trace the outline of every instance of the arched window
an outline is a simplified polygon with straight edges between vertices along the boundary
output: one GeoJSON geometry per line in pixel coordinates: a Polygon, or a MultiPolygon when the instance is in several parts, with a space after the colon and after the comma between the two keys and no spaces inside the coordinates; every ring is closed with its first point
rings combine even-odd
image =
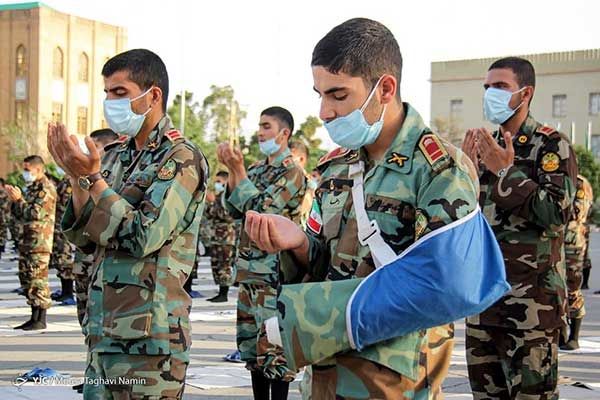
{"type": "Polygon", "coordinates": [[[81,53],[79,57],[79,81],[82,82],[88,82],[89,66],[89,59],[86,53],[81,53]]]}
{"type": "Polygon", "coordinates": [[[17,48],[16,53],[16,76],[22,76],[26,75],[27,68],[26,61],[25,47],[23,45],[19,45],[17,48]]]}
{"type": "Polygon", "coordinates": [[[53,77],[57,79],[62,79],[64,76],[64,59],[63,52],[60,47],[56,47],[53,52],[53,77]]]}

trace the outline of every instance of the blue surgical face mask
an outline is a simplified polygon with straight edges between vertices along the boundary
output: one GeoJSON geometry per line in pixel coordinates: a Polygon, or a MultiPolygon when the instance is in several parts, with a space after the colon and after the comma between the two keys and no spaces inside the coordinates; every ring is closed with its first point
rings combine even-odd
{"type": "Polygon", "coordinates": [[[357,109],[345,116],[337,118],[324,124],[332,140],[341,147],[353,150],[357,150],[362,147],[374,143],[377,139],[383,126],[383,120],[387,104],[383,108],[380,118],[373,125],[369,125],[364,116],[364,111],[373,97],[380,82],[383,76],[378,80],[360,109],[357,109]]]}
{"type": "Polygon", "coordinates": [[[131,110],[131,103],[149,93],[152,87],[140,95],[132,99],[125,98],[117,99],[104,99],[104,116],[110,128],[115,132],[132,137],[136,136],[141,128],[146,116],[152,108],[151,106],[144,114],[137,114],[131,110]]]}
{"type": "Polygon", "coordinates": [[[25,182],[28,184],[32,183],[35,179],[32,173],[31,172],[26,170],[22,172],[22,176],[25,182]]]}
{"type": "Polygon", "coordinates": [[[215,192],[218,194],[219,193],[223,192],[225,189],[225,185],[223,183],[219,182],[215,182],[214,185],[215,192]]]}
{"type": "Polygon", "coordinates": [[[312,190],[316,190],[318,186],[318,180],[317,180],[313,178],[308,181],[307,184],[308,189],[312,190]]]}
{"type": "Polygon", "coordinates": [[[489,121],[494,124],[500,125],[504,123],[513,116],[518,109],[522,106],[523,102],[514,109],[510,108],[509,104],[513,95],[520,92],[526,88],[524,87],[517,91],[513,92],[496,88],[490,87],[485,92],[483,102],[485,118],[489,121]]]}
{"type": "Polygon", "coordinates": [[[276,153],[280,150],[280,145],[276,143],[276,137],[262,142],[259,142],[259,148],[261,152],[262,153],[267,156],[269,156],[276,153]]]}

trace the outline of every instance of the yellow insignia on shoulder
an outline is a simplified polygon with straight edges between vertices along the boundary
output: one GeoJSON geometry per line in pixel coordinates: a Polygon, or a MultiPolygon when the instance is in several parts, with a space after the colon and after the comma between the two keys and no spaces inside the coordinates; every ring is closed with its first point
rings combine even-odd
{"type": "Polygon", "coordinates": [[[399,167],[403,167],[404,166],[404,162],[408,160],[410,158],[396,152],[392,152],[392,156],[386,160],[388,164],[392,164],[394,163],[398,165],[399,167]]]}
{"type": "Polygon", "coordinates": [[[584,199],[585,197],[585,193],[583,189],[578,189],[576,193],[576,197],[579,199],[584,199]]]}
{"type": "Polygon", "coordinates": [[[155,140],[147,144],[148,149],[153,150],[157,148],[158,146],[158,142],[155,140]]]}
{"type": "Polygon", "coordinates": [[[71,187],[67,187],[66,189],[66,193],[69,194],[73,193],[72,192],[72,188],[71,187]]]}
{"type": "Polygon", "coordinates": [[[548,126],[542,125],[536,131],[536,132],[541,133],[545,135],[549,135],[557,131],[553,128],[548,126]]]}
{"type": "Polygon", "coordinates": [[[545,154],[542,159],[542,170],[546,172],[552,172],[556,171],[559,167],[560,163],[560,158],[557,153],[552,152],[548,152],[550,153],[545,154]]]}
{"type": "Polygon", "coordinates": [[[176,163],[173,159],[169,159],[160,169],[157,173],[157,177],[161,180],[169,180],[173,179],[176,173],[177,168],[177,164],[176,163]]]}
{"type": "Polygon", "coordinates": [[[527,143],[528,139],[529,138],[525,135],[520,135],[517,140],[520,144],[524,144],[527,143]]]}
{"type": "Polygon", "coordinates": [[[105,178],[106,178],[110,175],[110,171],[108,170],[104,170],[102,173],[102,177],[105,178]]]}
{"type": "Polygon", "coordinates": [[[46,194],[43,190],[39,192],[38,195],[39,198],[44,198],[46,194]]]}

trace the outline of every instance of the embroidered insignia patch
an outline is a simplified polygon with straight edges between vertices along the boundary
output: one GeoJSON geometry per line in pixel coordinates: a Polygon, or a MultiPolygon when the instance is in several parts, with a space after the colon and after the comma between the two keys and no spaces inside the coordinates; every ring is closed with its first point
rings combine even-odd
{"type": "Polygon", "coordinates": [[[161,168],[158,172],[157,175],[160,180],[169,180],[173,179],[176,173],[177,168],[177,164],[176,163],[173,159],[169,159],[161,168]]]}
{"type": "Polygon", "coordinates": [[[71,187],[67,187],[66,189],[66,193],[69,194],[73,193],[72,192],[72,188],[71,187]]]}
{"type": "Polygon", "coordinates": [[[545,135],[549,135],[555,132],[555,129],[551,127],[547,126],[540,126],[537,130],[538,133],[541,133],[545,135]]]}
{"type": "Polygon", "coordinates": [[[40,198],[44,198],[45,197],[45,193],[44,191],[40,191],[38,194],[39,199],[40,198]]]}
{"type": "Polygon", "coordinates": [[[319,165],[321,165],[329,161],[345,155],[350,152],[351,152],[351,150],[339,147],[328,153],[319,159],[318,164],[319,165]]]}
{"type": "Polygon", "coordinates": [[[173,130],[166,132],[165,135],[170,141],[174,141],[183,137],[183,135],[177,130],[173,130]]]}
{"type": "Polygon", "coordinates": [[[546,172],[552,172],[556,171],[559,167],[560,163],[560,158],[557,153],[551,152],[546,154],[545,154],[542,159],[542,170],[546,172]]]}
{"type": "Polygon", "coordinates": [[[585,193],[584,190],[580,189],[576,191],[576,196],[578,199],[582,199],[585,197],[585,193]]]}
{"type": "Polygon", "coordinates": [[[436,172],[443,170],[446,165],[448,165],[449,156],[447,151],[436,136],[431,134],[429,134],[422,137],[419,143],[419,147],[429,163],[436,172]]]}
{"type": "Polygon", "coordinates": [[[415,223],[415,234],[416,238],[418,238],[424,233],[426,229],[428,224],[428,220],[424,213],[419,209],[416,210],[415,223]]]}
{"type": "Polygon", "coordinates": [[[388,164],[396,163],[399,167],[403,167],[405,160],[406,162],[409,158],[400,154],[396,152],[393,152],[392,155],[387,161],[388,164]]]}
{"type": "Polygon", "coordinates": [[[313,200],[313,204],[307,222],[307,227],[313,232],[317,234],[321,233],[323,223],[321,215],[320,209],[317,202],[313,200]]]}
{"type": "Polygon", "coordinates": [[[147,144],[148,149],[153,150],[157,148],[158,146],[158,142],[155,140],[147,144]]]}
{"type": "Polygon", "coordinates": [[[109,175],[110,177],[111,171],[109,170],[104,170],[102,173],[102,177],[105,178],[107,178],[109,175]]]}
{"type": "Polygon", "coordinates": [[[529,138],[525,135],[520,135],[517,140],[520,144],[524,144],[527,143],[528,139],[529,138]]]}

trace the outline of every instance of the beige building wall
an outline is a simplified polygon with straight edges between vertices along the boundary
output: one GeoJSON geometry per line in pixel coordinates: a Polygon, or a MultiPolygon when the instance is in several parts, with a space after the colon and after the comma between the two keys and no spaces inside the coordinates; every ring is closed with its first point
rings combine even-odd
{"type": "MultiPolygon", "coordinates": [[[[69,132],[74,134],[85,133],[106,126],[103,116],[102,105],[104,97],[101,70],[105,60],[126,49],[127,36],[124,28],[65,14],[50,8],[41,3],[20,4],[0,6],[0,94],[2,98],[0,105],[0,127],[16,121],[18,103],[26,103],[28,124],[22,124],[24,129],[34,133],[38,152],[46,156],[46,126],[49,121],[60,119],[66,126],[69,132]],[[17,48],[21,44],[26,50],[27,73],[17,78],[16,69],[17,48]],[[16,88],[25,79],[27,86],[27,97],[23,102],[16,98],[16,88]],[[62,54],[62,75],[56,73],[57,48],[62,54]],[[56,110],[61,110],[60,116],[56,110]]],[[[5,176],[19,164],[19,160],[10,156],[12,145],[7,137],[0,137],[6,151],[0,152],[0,176],[5,176]]]]}
{"type": "MultiPolygon", "coordinates": [[[[531,61],[536,71],[536,89],[531,108],[532,115],[539,121],[558,128],[563,132],[570,136],[573,123],[575,128],[575,144],[585,145],[588,125],[591,121],[593,134],[592,143],[593,149],[600,157],[600,112],[592,113],[590,106],[590,95],[600,97],[600,48],[579,51],[539,54],[520,56],[531,61]],[[553,107],[553,96],[567,96],[561,103],[553,107]],[[555,111],[564,111],[564,115],[556,115],[555,111]]],[[[431,115],[432,123],[438,118],[448,121],[453,121],[454,128],[461,133],[470,127],[494,127],[484,120],[482,100],[484,92],[483,81],[488,68],[495,60],[502,57],[493,58],[439,62],[431,63],[431,115]],[[457,101],[462,101],[462,110],[457,105],[457,101]],[[454,114],[450,109],[453,103],[454,114]]]]}

